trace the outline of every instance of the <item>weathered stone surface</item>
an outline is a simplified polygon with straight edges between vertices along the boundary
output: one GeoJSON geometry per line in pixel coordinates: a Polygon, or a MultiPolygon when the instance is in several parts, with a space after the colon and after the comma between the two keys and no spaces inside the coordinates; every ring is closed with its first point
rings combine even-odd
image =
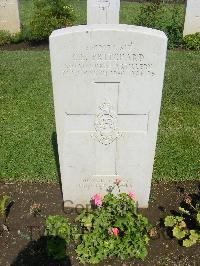
{"type": "Polygon", "coordinates": [[[140,207],[147,207],[149,198],[157,134],[165,65],[165,61],[167,45],[167,39],[164,33],[159,31],[140,27],[121,25],[92,25],[90,26],[78,26],[54,31],[50,37],[50,46],[57,133],[63,193],[65,205],[70,206],[78,204],[89,204],[91,196],[96,193],[105,194],[113,185],[115,178],[121,179],[121,191],[135,191],[140,207]]]}

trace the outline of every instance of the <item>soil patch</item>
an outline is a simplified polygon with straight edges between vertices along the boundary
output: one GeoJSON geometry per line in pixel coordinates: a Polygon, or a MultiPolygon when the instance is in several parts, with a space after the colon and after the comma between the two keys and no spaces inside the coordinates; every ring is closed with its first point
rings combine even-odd
{"type": "Polygon", "coordinates": [[[45,50],[49,50],[49,45],[48,41],[43,41],[45,42],[34,43],[26,42],[22,42],[15,44],[9,44],[1,46],[0,45],[0,50],[14,51],[19,50],[33,50],[38,51],[45,50]]]}
{"type": "MultiPolygon", "coordinates": [[[[22,266],[25,265],[29,266],[34,265],[71,265],[76,266],[81,265],[77,260],[73,245],[70,246],[69,255],[65,262],[61,263],[49,259],[46,254],[46,240],[43,236],[43,225],[45,218],[49,215],[59,214],[68,217],[72,223],[77,214],[75,209],[67,210],[63,211],[62,196],[59,184],[23,183],[14,183],[12,184],[0,183],[0,196],[7,194],[11,196],[14,202],[9,214],[7,222],[9,232],[3,231],[0,235],[0,265],[6,266],[10,265],[14,266],[18,265],[22,266]],[[34,218],[30,213],[30,206],[34,203],[40,203],[42,211],[40,217],[34,218]]],[[[134,260],[123,262],[117,259],[112,259],[102,262],[99,266],[111,265],[122,266],[134,265],[143,266],[149,265],[189,266],[200,265],[200,245],[196,245],[190,248],[185,248],[180,246],[175,239],[171,240],[163,230],[161,230],[157,239],[151,240],[148,249],[149,253],[144,262],[138,260],[134,260]]],[[[186,193],[198,193],[200,188],[200,182],[197,181],[193,182],[190,181],[182,183],[153,183],[152,188],[149,208],[141,211],[144,215],[148,217],[150,222],[154,224],[171,212],[169,210],[177,210],[180,202],[186,193]]]]}

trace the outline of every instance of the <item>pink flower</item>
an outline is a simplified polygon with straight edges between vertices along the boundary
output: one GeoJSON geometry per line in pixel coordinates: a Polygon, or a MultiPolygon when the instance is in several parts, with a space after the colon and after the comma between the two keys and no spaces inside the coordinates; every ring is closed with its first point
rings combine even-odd
{"type": "Polygon", "coordinates": [[[110,228],[108,231],[109,234],[112,235],[118,236],[119,232],[119,229],[117,228],[110,228]]]}
{"type": "Polygon", "coordinates": [[[98,206],[102,206],[102,197],[103,199],[102,195],[98,194],[96,194],[92,197],[92,201],[93,200],[95,205],[98,206]]]}
{"type": "Polygon", "coordinates": [[[136,196],[134,192],[129,192],[128,195],[131,199],[135,201],[136,200],[136,196]]]}
{"type": "Polygon", "coordinates": [[[118,236],[119,232],[119,229],[117,228],[112,228],[112,231],[115,236],[118,236]]]}

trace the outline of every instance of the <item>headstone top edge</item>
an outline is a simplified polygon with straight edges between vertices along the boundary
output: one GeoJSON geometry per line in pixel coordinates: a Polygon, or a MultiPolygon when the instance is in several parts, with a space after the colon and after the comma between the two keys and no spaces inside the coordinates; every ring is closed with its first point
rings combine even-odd
{"type": "Polygon", "coordinates": [[[123,24],[117,24],[119,25],[113,24],[93,24],[91,25],[82,25],[69,27],[56,30],[52,32],[49,38],[52,39],[52,38],[61,36],[66,34],[82,32],[90,32],[103,30],[107,31],[106,30],[126,31],[138,33],[148,34],[155,37],[159,37],[164,39],[168,39],[167,38],[166,34],[162,31],[154,29],[144,27],[140,26],[136,26],[123,24]]]}

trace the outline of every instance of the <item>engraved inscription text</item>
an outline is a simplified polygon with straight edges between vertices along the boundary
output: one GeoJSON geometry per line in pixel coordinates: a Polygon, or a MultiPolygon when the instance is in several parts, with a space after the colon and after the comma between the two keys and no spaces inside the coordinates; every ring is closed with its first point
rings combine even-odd
{"type": "Polygon", "coordinates": [[[65,64],[63,72],[63,76],[74,76],[85,75],[94,77],[97,76],[123,76],[123,75],[135,77],[139,76],[142,77],[152,77],[156,75],[154,70],[153,64],[147,60],[145,55],[139,52],[135,47],[134,42],[131,41],[130,43],[112,44],[97,44],[85,47],[86,48],[78,51],[74,51],[72,55],[71,62],[65,64]]]}

